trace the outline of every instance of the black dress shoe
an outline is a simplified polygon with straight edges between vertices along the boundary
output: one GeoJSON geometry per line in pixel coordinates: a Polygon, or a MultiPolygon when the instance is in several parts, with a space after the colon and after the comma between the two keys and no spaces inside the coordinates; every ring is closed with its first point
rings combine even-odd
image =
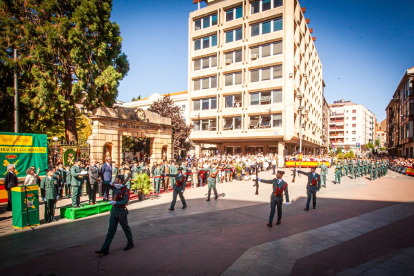
{"type": "Polygon", "coordinates": [[[128,245],[122,250],[127,251],[133,248],[134,246],[134,244],[130,245],[128,245]]]}
{"type": "Polygon", "coordinates": [[[174,211],[174,208],[170,208],[167,210],[174,211]]]}
{"type": "Polygon", "coordinates": [[[216,195],[214,199],[218,199],[218,195],[217,197],[216,195]]]}
{"type": "Polygon", "coordinates": [[[205,201],[210,201],[210,198],[209,198],[205,201]]]}
{"type": "Polygon", "coordinates": [[[314,206],[313,209],[316,209],[316,206],[314,206]]]}
{"type": "Polygon", "coordinates": [[[304,208],[305,211],[309,211],[309,208],[304,208]]]}
{"type": "Polygon", "coordinates": [[[267,225],[268,227],[272,227],[272,223],[269,222],[267,225]]]}
{"type": "Polygon", "coordinates": [[[281,223],[281,221],[279,221],[275,224],[278,225],[282,224],[281,223]]]}
{"type": "Polygon", "coordinates": [[[184,209],[188,206],[186,205],[185,205],[181,208],[184,209]]]}
{"type": "Polygon", "coordinates": [[[110,253],[108,252],[107,252],[99,250],[100,251],[95,251],[96,254],[103,255],[107,255],[110,253]]]}

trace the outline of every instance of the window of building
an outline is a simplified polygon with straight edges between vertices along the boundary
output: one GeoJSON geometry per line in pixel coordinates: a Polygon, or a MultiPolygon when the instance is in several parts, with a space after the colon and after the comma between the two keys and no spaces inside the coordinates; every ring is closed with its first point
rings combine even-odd
{"type": "Polygon", "coordinates": [[[356,120],[356,117],[352,117],[352,120],[356,120]]]}
{"type": "Polygon", "coordinates": [[[181,108],[182,111],[186,111],[186,105],[182,105],[181,108]]]}
{"type": "Polygon", "coordinates": [[[226,42],[227,43],[236,41],[241,40],[242,40],[242,28],[238,28],[230,31],[225,32],[226,42]]]}
{"type": "Polygon", "coordinates": [[[198,99],[193,101],[193,109],[194,111],[203,110],[216,109],[217,107],[217,98],[215,97],[211,97],[213,98],[198,99]]]}
{"type": "Polygon", "coordinates": [[[233,117],[223,118],[223,130],[230,130],[241,129],[242,127],[242,117],[240,116],[238,117],[233,117]]]}
{"type": "Polygon", "coordinates": [[[356,133],[356,131],[352,131],[352,134],[355,135],[356,133]]]}
{"type": "Polygon", "coordinates": [[[243,11],[242,6],[240,6],[226,11],[226,21],[229,21],[237,19],[242,17],[243,15],[243,11]]]}
{"type": "Polygon", "coordinates": [[[194,71],[210,68],[215,67],[217,67],[217,55],[213,55],[215,56],[212,56],[204,58],[194,60],[194,71]]]}
{"type": "Polygon", "coordinates": [[[355,142],[356,142],[356,138],[352,138],[352,141],[355,142]]]}
{"type": "Polygon", "coordinates": [[[251,72],[251,82],[256,82],[261,81],[272,80],[282,78],[282,65],[277,65],[279,66],[276,66],[264,68],[253,70],[251,72]]]}
{"type": "Polygon", "coordinates": [[[356,128],[356,124],[352,124],[353,129],[355,126],[356,128]]]}
{"type": "Polygon", "coordinates": [[[242,50],[240,50],[231,52],[225,54],[225,60],[226,64],[231,63],[237,63],[242,62],[242,50]]]}
{"type": "Polygon", "coordinates": [[[217,25],[218,21],[217,18],[217,14],[213,14],[196,20],[194,22],[194,27],[196,31],[202,29],[207,28],[211,26],[217,25]]]}
{"type": "Polygon", "coordinates": [[[194,80],[194,89],[195,91],[200,90],[214,88],[218,87],[217,86],[217,76],[213,76],[209,77],[200,79],[194,80]]]}
{"type": "Polygon", "coordinates": [[[210,36],[198,39],[194,41],[194,50],[197,50],[204,49],[212,47],[217,46],[217,35],[214,35],[210,36]]]}
{"type": "Polygon", "coordinates": [[[271,91],[250,93],[250,105],[262,105],[280,103],[282,102],[282,90],[275,90],[271,91]]]}
{"type": "Polygon", "coordinates": [[[253,48],[251,48],[251,57],[252,59],[261,58],[281,54],[283,51],[283,46],[282,41],[278,41],[270,44],[261,45],[253,48]]]}
{"type": "Polygon", "coordinates": [[[356,110],[352,110],[352,113],[356,113],[356,110]]]}
{"type": "Polygon", "coordinates": [[[216,131],[217,129],[216,119],[204,119],[202,120],[197,120],[193,121],[193,131],[216,131]]]}
{"type": "Polygon", "coordinates": [[[279,7],[283,5],[283,0],[261,0],[251,3],[251,13],[254,14],[268,10],[269,10],[272,8],[274,8],[279,7]]]}
{"type": "Polygon", "coordinates": [[[224,97],[225,104],[225,108],[237,108],[242,107],[242,96],[241,94],[237,94],[235,95],[229,95],[224,97]]]}
{"type": "Polygon", "coordinates": [[[282,114],[274,114],[272,115],[264,115],[250,116],[249,119],[250,119],[249,124],[249,129],[267,128],[278,127],[282,127],[282,114]]]}
{"type": "Polygon", "coordinates": [[[282,127],[282,114],[273,114],[272,117],[272,123],[273,127],[282,127]]]}
{"type": "Polygon", "coordinates": [[[251,28],[251,37],[252,37],[269,33],[274,32],[280,30],[282,30],[283,27],[282,18],[278,18],[270,21],[267,21],[252,25],[251,28]]]}
{"type": "Polygon", "coordinates": [[[227,74],[225,76],[225,84],[226,86],[237,85],[242,84],[242,72],[235,72],[237,73],[227,74]]]}

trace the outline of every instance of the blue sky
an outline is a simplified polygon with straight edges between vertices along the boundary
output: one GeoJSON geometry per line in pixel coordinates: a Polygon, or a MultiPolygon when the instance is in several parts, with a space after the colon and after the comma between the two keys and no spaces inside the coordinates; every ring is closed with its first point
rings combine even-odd
{"type": "MultiPolygon", "coordinates": [[[[351,100],[356,103],[362,104],[375,113],[379,121],[386,119],[385,110],[405,70],[414,66],[414,11],[414,0],[300,0],[301,6],[308,8],[305,17],[310,19],[309,27],[315,29],[313,34],[316,38],[316,47],[323,65],[323,74],[326,85],[325,96],[329,104],[338,99],[351,100]]],[[[190,12],[197,9],[197,5],[193,5],[191,0],[153,1],[136,0],[132,1],[122,0],[113,0],[112,20],[120,25],[123,42],[123,51],[127,54],[131,68],[119,87],[119,100],[128,101],[139,95],[145,97],[155,92],[162,94],[187,90],[188,28],[188,17],[190,12]]]]}

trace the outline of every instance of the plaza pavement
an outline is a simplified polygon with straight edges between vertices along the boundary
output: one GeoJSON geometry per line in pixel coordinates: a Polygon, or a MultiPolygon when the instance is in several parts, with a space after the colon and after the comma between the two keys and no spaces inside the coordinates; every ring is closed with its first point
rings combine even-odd
{"type": "MultiPolygon", "coordinates": [[[[167,210],[172,197],[171,193],[162,194],[154,199],[148,199],[143,202],[133,202],[128,208],[130,212],[128,217],[135,241],[135,248],[126,252],[122,250],[126,244],[125,236],[119,227],[108,256],[99,257],[93,252],[99,249],[105,238],[109,217],[108,213],[73,221],[65,219],[49,224],[43,224],[34,231],[29,229],[16,231],[11,228],[7,212],[0,215],[0,249],[2,253],[0,265],[0,275],[250,275],[414,275],[414,179],[390,171],[387,177],[372,181],[365,178],[351,179],[345,176],[340,184],[333,185],[333,169],[329,170],[328,185],[319,192],[316,210],[304,211],[306,199],[306,176],[297,177],[295,183],[291,183],[291,170],[285,169],[287,173],[284,178],[289,184],[289,192],[292,204],[283,208],[282,225],[266,228],[269,212],[269,199],[272,185],[260,184],[259,195],[254,195],[253,182],[233,182],[218,185],[219,199],[206,202],[207,187],[189,189],[185,191],[188,207],[182,211],[179,200],[173,212],[167,210]]],[[[260,172],[260,178],[271,179],[271,172],[260,172]]]]}

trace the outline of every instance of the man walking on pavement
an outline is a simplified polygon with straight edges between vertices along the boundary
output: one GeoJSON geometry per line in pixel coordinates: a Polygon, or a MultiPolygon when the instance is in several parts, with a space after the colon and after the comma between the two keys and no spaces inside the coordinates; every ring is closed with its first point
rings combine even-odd
{"type": "Polygon", "coordinates": [[[320,175],[316,173],[316,167],[312,167],[310,172],[306,172],[299,170],[297,172],[308,176],[307,189],[307,201],[305,211],[309,211],[309,207],[311,199],[313,199],[313,209],[316,209],[316,192],[320,190],[321,182],[320,175]]]}
{"type": "Polygon", "coordinates": [[[185,209],[187,206],[186,201],[184,197],[184,193],[186,185],[186,178],[183,174],[181,168],[178,169],[178,174],[164,174],[164,176],[168,176],[175,180],[173,185],[173,199],[170,206],[170,211],[173,211],[176,203],[177,197],[178,194],[183,205],[182,209],[185,209]]]}

